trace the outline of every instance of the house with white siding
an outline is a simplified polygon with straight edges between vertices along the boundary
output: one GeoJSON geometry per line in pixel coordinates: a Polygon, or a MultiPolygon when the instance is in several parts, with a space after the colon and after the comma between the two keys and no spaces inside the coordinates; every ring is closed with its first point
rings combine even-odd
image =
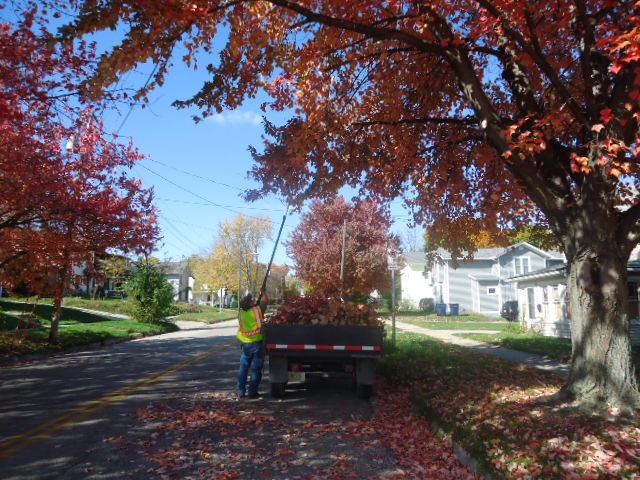
{"type": "Polygon", "coordinates": [[[475,254],[473,260],[455,262],[448,251],[440,249],[436,252],[432,262],[427,264],[425,254],[421,252],[423,268],[419,268],[418,252],[412,252],[406,255],[406,265],[401,278],[403,300],[409,297],[413,298],[416,288],[421,292],[431,292],[436,304],[447,305],[450,312],[452,306],[461,312],[472,311],[492,316],[499,316],[502,303],[517,299],[517,282],[506,282],[513,276],[564,264],[564,255],[560,252],[542,250],[526,242],[521,242],[505,248],[480,248],[475,254]],[[418,280],[416,274],[419,270],[423,280],[418,280]]]}
{"type": "MultiPolygon", "coordinates": [[[[526,330],[548,336],[571,339],[570,311],[566,294],[566,265],[559,266],[515,276],[507,281],[517,285],[517,299],[519,308],[518,319],[526,330]]],[[[640,345],[640,250],[636,249],[633,254],[628,265],[628,314],[631,321],[631,340],[634,345],[640,345]]]]}
{"type": "Polygon", "coordinates": [[[178,262],[164,262],[160,263],[160,267],[165,273],[168,281],[172,286],[174,290],[174,301],[179,302],[184,302],[193,303],[194,299],[194,295],[195,279],[191,271],[189,263],[186,259],[178,262]]]}
{"type": "Polygon", "coordinates": [[[418,308],[419,302],[422,298],[435,298],[433,285],[425,271],[426,259],[424,251],[415,251],[409,252],[403,255],[404,264],[403,268],[399,271],[399,283],[401,286],[401,302],[403,306],[408,306],[412,308],[418,308]]]}

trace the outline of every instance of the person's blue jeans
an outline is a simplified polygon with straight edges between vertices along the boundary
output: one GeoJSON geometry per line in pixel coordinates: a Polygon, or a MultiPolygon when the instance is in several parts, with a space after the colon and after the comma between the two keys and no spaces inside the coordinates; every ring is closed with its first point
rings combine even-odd
{"type": "Polygon", "coordinates": [[[246,393],[250,396],[254,396],[258,395],[258,390],[261,380],[264,361],[264,350],[262,341],[255,342],[243,343],[241,345],[240,367],[237,379],[237,394],[243,397],[246,393]],[[250,376],[247,393],[247,379],[248,374],[250,376]]]}

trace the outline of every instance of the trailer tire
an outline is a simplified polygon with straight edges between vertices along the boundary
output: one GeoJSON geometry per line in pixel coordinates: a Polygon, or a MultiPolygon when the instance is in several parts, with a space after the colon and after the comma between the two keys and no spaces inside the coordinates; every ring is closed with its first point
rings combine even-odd
{"type": "Polygon", "coordinates": [[[373,390],[373,385],[369,384],[357,384],[357,394],[358,398],[363,399],[368,399],[371,397],[373,390]]]}
{"type": "Polygon", "coordinates": [[[271,385],[271,396],[274,398],[282,398],[284,395],[286,382],[273,382],[269,385],[271,385]]]}

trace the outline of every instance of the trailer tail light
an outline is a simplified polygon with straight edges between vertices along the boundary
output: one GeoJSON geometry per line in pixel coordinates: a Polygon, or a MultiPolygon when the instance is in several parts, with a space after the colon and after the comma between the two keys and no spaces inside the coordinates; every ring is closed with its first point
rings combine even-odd
{"type": "Polygon", "coordinates": [[[353,363],[348,363],[344,365],[344,369],[346,373],[350,373],[350,374],[354,372],[354,367],[353,363]]]}
{"type": "Polygon", "coordinates": [[[292,363],[290,369],[291,371],[298,372],[302,370],[302,368],[301,364],[297,363],[292,363]]]}

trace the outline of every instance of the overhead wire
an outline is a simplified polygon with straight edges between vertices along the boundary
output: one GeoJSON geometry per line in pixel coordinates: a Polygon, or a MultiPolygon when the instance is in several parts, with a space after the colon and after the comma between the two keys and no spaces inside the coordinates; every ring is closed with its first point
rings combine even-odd
{"type": "MultiPolygon", "coordinates": [[[[272,219],[264,217],[258,217],[254,215],[249,215],[238,211],[239,207],[223,205],[215,202],[185,187],[184,187],[151,169],[144,165],[137,165],[140,167],[157,176],[175,187],[188,193],[193,196],[202,200],[208,204],[228,211],[237,215],[241,214],[249,218],[267,221],[273,225],[277,224],[272,219]]],[[[245,208],[244,206],[239,208],[245,208]]]]}
{"type": "Polygon", "coordinates": [[[152,162],[157,163],[165,167],[190,176],[215,184],[219,185],[242,192],[247,191],[245,189],[214,180],[210,178],[199,175],[183,170],[177,168],[167,164],[154,159],[150,159],[152,162]]]}
{"type": "Polygon", "coordinates": [[[160,218],[180,237],[188,243],[192,245],[192,247],[196,248],[196,250],[202,250],[203,248],[204,247],[198,245],[194,242],[188,237],[182,233],[182,231],[173,225],[173,223],[167,218],[163,215],[160,215],[160,218]]]}

